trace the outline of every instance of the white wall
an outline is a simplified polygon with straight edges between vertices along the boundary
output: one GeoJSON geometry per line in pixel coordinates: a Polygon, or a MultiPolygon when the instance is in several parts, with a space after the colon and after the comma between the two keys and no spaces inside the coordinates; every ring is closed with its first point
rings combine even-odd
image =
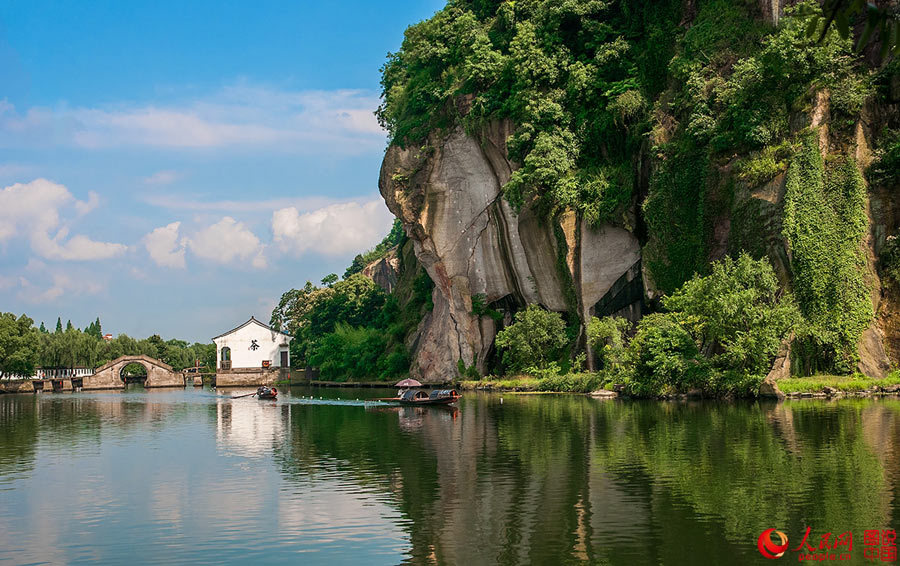
{"type": "Polygon", "coordinates": [[[281,367],[280,352],[289,350],[287,346],[292,338],[281,333],[270,330],[254,322],[247,325],[234,332],[218,338],[214,340],[217,347],[217,369],[221,369],[222,358],[221,353],[224,347],[231,347],[231,369],[242,368],[261,368],[263,360],[269,360],[272,367],[281,367]],[[254,351],[251,347],[253,339],[257,341],[259,348],[254,351]]]}

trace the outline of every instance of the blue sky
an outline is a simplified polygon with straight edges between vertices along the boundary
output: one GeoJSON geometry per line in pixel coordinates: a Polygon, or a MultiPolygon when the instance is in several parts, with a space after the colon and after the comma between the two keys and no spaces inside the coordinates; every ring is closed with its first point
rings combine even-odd
{"type": "Polygon", "coordinates": [[[372,114],[378,103],[380,68],[388,52],[398,49],[406,26],[431,16],[443,1],[364,2],[53,2],[8,0],[0,4],[0,311],[24,313],[51,326],[59,315],[82,328],[99,315],[105,332],[205,341],[254,315],[265,321],[283,291],[343,270],[356,254],[376,244],[390,227],[391,217],[377,191],[377,176],[386,141],[372,114]]]}

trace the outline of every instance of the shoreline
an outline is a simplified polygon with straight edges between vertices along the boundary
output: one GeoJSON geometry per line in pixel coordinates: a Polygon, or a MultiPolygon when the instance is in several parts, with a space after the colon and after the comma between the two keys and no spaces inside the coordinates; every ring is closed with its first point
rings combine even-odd
{"type": "MultiPolygon", "coordinates": [[[[422,389],[454,388],[462,392],[502,393],[521,395],[556,395],[561,394],[584,395],[596,398],[671,401],[759,399],[765,400],[802,399],[828,400],[846,398],[900,397],[900,374],[892,378],[877,380],[830,376],[778,380],[775,384],[787,386],[785,391],[778,388],[772,393],[753,396],[711,395],[698,389],[683,393],[675,393],[653,397],[640,397],[625,393],[623,384],[606,384],[601,388],[590,391],[570,389],[541,389],[541,380],[537,378],[523,377],[507,380],[487,380],[432,383],[423,383],[422,389]],[[879,384],[863,388],[859,386],[875,382],[879,384]]],[[[396,387],[390,382],[367,381],[338,382],[315,380],[280,385],[291,387],[316,387],[335,388],[392,389],[396,387]]],[[[34,389],[23,387],[32,380],[0,381],[0,394],[36,394],[34,389]]]]}

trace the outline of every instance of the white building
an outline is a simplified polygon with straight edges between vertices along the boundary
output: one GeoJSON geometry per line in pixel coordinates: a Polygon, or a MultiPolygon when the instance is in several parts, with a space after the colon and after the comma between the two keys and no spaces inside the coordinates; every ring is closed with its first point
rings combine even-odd
{"type": "Polygon", "coordinates": [[[293,337],[288,334],[273,329],[252,317],[248,321],[237,327],[212,339],[217,348],[217,371],[227,370],[273,368],[290,368],[289,344],[293,337]]]}

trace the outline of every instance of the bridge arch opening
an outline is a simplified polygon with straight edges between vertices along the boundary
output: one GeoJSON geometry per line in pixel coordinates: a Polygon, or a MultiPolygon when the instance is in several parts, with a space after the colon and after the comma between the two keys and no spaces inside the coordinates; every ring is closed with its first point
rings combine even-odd
{"type": "Polygon", "coordinates": [[[149,372],[149,368],[141,362],[130,362],[122,366],[119,372],[119,376],[125,385],[135,383],[145,385],[149,372]]]}

